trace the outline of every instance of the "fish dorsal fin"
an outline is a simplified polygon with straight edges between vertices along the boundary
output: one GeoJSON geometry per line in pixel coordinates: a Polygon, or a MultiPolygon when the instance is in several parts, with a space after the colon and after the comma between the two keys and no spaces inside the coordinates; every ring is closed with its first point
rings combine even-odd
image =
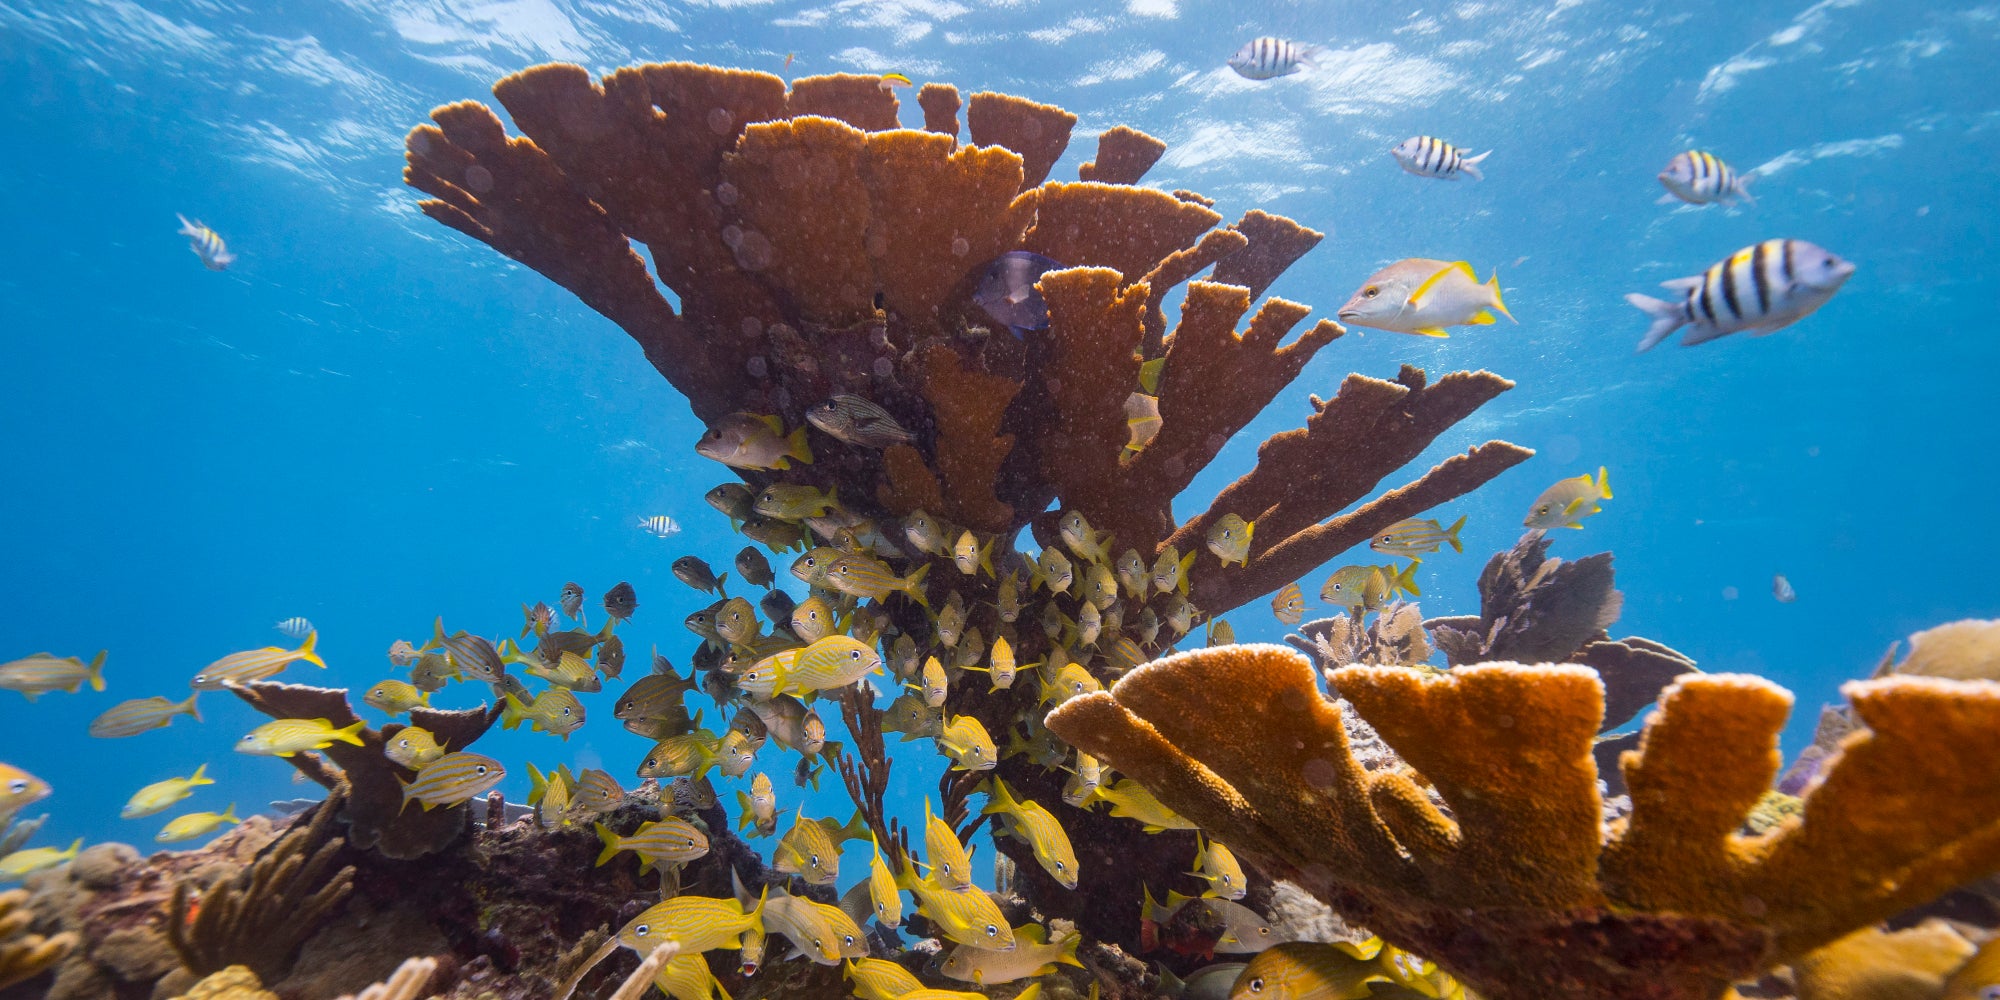
{"type": "Polygon", "coordinates": [[[785,433],[782,418],[775,414],[758,414],[753,417],[768,426],[772,432],[781,436],[785,433]]]}
{"type": "Polygon", "coordinates": [[[1680,293],[1685,293],[1698,288],[1702,285],[1704,279],[1700,275],[1688,277],[1671,279],[1661,283],[1661,287],[1680,293]]]}
{"type": "Polygon", "coordinates": [[[1030,923],[1013,929],[1014,936],[1018,942],[1025,942],[1034,945],[1043,945],[1047,943],[1046,933],[1042,925],[1037,923],[1030,923]]]}
{"type": "Polygon", "coordinates": [[[1468,261],[1459,261],[1448,265],[1426,279],[1408,297],[1409,304],[1414,307],[1420,305],[1423,297],[1450,274],[1455,271],[1462,272],[1468,280],[1477,283],[1477,277],[1468,261]]]}

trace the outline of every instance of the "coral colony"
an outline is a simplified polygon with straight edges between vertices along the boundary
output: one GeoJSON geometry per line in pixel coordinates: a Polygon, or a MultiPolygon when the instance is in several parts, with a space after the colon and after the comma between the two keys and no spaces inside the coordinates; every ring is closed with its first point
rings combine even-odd
{"type": "MultiPolygon", "coordinates": [[[[1378,534],[1434,549],[1457,534],[1417,516],[1475,490],[1532,453],[1489,440],[1379,494],[1380,483],[1512,382],[1488,372],[1352,374],[1195,515],[1179,523],[1172,502],[1343,328],[1266,291],[1322,234],[1254,209],[1229,226],[1202,195],[1135,187],[1166,144],[1126,127],[1105,131],[1077,183],[1049,179],[1077,119],[1060,108],[933,83],[916,92],[925,128],[900,129],[895,89],[873,75],[800,78],[677,63],[627,67],[596,81],[576,65],[540,65],[493,88],[521,137],[477,101],[442,106],[408,135],[406,176],[427,215],[552,279],[625,330],[710,429],[696,448],[733,480],[708,496],[750,540],[732,583],[689,556],[674,575],[721,598],[686,623],[700,636],[685,677],[663,659],[621,681],[633,588],[610,588],[598,628],[584,628],[582,587],[529,609],[518,641],[455,631],[390,653],[411,678],[365,700],[408,721],[365,727],[345,692],[267,679],[313,646],[246,654],[229,689],[275,720],[313,720],[289,762],[328,796],[279,821],[253,817],[201,850],[153,856],[99,844],[0,898],[0,996],[276,996],[681,997],[1157,996],[1217,982],[1240,995],[1712,1000],[1780,965],[1802,979],[1918,945],[1874,925],[2000,868],[2000,659],[1976,622],[1931,635],[1909,669],[1847,687],[1851,706],[1776,789],[1789,694],[1758,678],[1706,674],[1664,644],[1608,634],[1620,611],[1608,554],[1558,561],[1538,526],[1484,571],[1480,615],[1424,621],[1405,570],[1346,567],[1324,591],[1345,613],[1302,625],[1294,646],[1234,645],[1220,616],[1274,591],[1299,622],[1297,578],[1378,534]],[[508,766],[467,749],[496,722],[567,736],[604,680],[627,684],[609,714],[657,743],[645,757],[583,772],[536,768],[526,809],[492,790],[508,766]],[[935,740],[937,790],[920,817],[891,807],[887,734],[935,740]],[[782,808],[791,768],[801,784],[837,773],[856,807],[851,820],[782,808]],[[424,696],[454,679],[493,687],[492,707],[444,712],[424,696]],[[967,839],[992,827],[996,893],[973,884],[967,839]],[[799,604],[769,587],[788,568],[812,593],[799,604]],[[689,694],[716,700],[708,728],[687,712],[689,694]],[[733,802],[715,793],[712,773],[747,780],[733,802]]],[[[165,724],[176,705],[129,708],[132,727],[165,724]]],[[[1562,517],[1611,496],[1601,472],[1562,517]]],[[[1955,931],[1938,983],[1975,948],[1955,931]]]]}

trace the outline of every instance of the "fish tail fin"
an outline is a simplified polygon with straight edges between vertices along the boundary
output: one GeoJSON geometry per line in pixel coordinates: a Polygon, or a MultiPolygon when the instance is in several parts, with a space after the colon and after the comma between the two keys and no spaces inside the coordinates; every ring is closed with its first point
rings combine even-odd
{"type": "Polygon", "coordinates": [[[1635,350],[1642,352],[1649,350],[1685,324],[1685,318],[1680,305],[1637,293],[1630,293],[1625,296],[1627,303],[1646,313],[1653,322],[1635,350]]]}
{"type": "Polygon", "coordinates": [[[927,594],[923,588],[922,584],[930,569],[930,563],[925,563],[903,580],[900,589],[911,597],[922,607],[928,611],[929,606],[927,594]]]}
{"type": "Polygon", "coordinates": [[[365,744],[359,734],[365,727],[365,721],[358,720],[351,725],[337,729],[330,734],[330,738],[359,746],[365,744]]]}
{"type": "Polygon", "coordinates": [[[739,803],[740,816],[737,830],[746,829],[754,825],[754,817],[752,813],[752,804],[747,794],[740,790],[736,792],[739,803]]]}
{"type": "Polygon", "coordinates": [[[984,570],[989,577],[996,577],[992,561],[992,552],[996,539],[991,538],[978,550],[978,569],[984,570]]]}
{"type": "Polygon", "coordinates": [[[1467,157],[1462,160],[1460,166],[1461,172],[1476,181],[1483,181],[1483,173],[1477,165],[1489,157],[1492,149],[1474,156],[1467,157]]]}
{"type": "Polygon", "coordinates": [[[1073,931],[1064,937],[1059,945],[1060,950],[1054,962],[1084,968],[1083,964],[1076,958],[1076,953],[1082,939],[1082,934],[1073,931]]]}
{"type": "Polygon", "coordinates": [[[1414,578],[1414,571],[1418,563],[1413,561],[1399,572],[1392,571],[1392,589],[1400,589],[1413,596],[1421,596],[1421,592],[1418,588],[1414,578]]]}
{"type": "Polygon", "coordinates": [[[196,770],[190,777],[187,782],[189,786],[215,784],[214,780],[206,777],[205,772],[206,764],[204,763],[198,766],[196,770]]]}
{"type": "Polygon", "coordinates": [[[1750,184],[1760,175],[1753,173],[1742,173],[1737,176],[1733,188],[1736,198],[1752,206],[1756,205],[1756,200],[1750,193],[1748,189],[1750,184]]]}
{"type": "Polygon", "coordinates": [[[613,859],[620,852],[618,835],[602,822],[598,822],[593,825],[603,845],[594,865],[601,867],[613,859]]]}
{"type": "Polygon", "coordinates": [[[1191,552],[1182,558],[1179,564],[1179,577],[1176,589],[1181,597],[1185,597],[1189,592],[1188,573],[1196,558],[1198,552],[1191,552]]]}
{"type": "Polygon", "coordinates": [[[517,728],[526,716],[526,706],[511,692],[502,692],[503,704],[501,720],[504,729],[511,730],[517,728]]]}
{"type": "Polygon", "coordinates": [[[88,681],[93,691],[101,692],[105,690],[105,682],[102,675],[102,670],[108,650],[101,650],[93,659],[88,666],[88,681]]]}
{"type": "Polygon", "coordinates": [[[237,824],[241,824],[241,819],[235,815],[235,804],[231,803],[219,817],[221,821],[237,824]]]}
{"type": "Polygon", "coordinates": [[[1518,324],[1518,320],[1513,316],[1503,300],[1497,269],[1486,284],[1487,289],[1491,291],[1492,301],[1492,308],[1497,309],[1501,314],[1506,316],[1509,320],[1518,324]]]}
{"type": "Polygon", "coordinates": [[[807,439],[806,427],[802,425],[787,437],[788,449],[789,456],[796,459],[802,464],[812,464],[815,460],[807,439]]]}
{"type": "Polygon", "coordinates": [[[1466,523],[1466,516],[1461,514],[1461,517],[1447,529],[1444,535],[1444,540],[1450,544],[1455,552],[1463,553],[1463,547],[1459,537],[1460,531],[1466,523]]]}
{"type": "Polygon", "coordinates": [[[1600,466],[1596,484],[1597,491],[1602,499],[1612,499],[1613,497],[1608,485],[1608,472],[1604,466],[1600,466]]]}
{"type": "Polygon", "coordinates": [[[323,668],[327,667],[324,661],[316,652],[317,631],[313,630],[308,634],[298,651],[300,658],[323,668]]]}
{"type": "Polygon", "coordinates": [[[182,235],[193,236],[198,234],[200,227],[200,223],[191,221],[184,214],[176,213],[177,220],[181,223],[181,227],[177,234],[182,235]]]}

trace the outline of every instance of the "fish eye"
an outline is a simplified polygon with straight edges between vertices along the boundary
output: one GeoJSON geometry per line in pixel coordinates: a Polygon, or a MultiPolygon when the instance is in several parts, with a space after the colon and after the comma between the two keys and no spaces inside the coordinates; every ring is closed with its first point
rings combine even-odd
{"type": "Polygon", "coordinates": [[[1257,930],[1260,936],[1268,936],[1270,933],[1270,927],[1261,927],[1257,930]]]}
{"type": "Polygon", "coordinates": [[[989,924],[984,928],[988,937],[997,937],[998,932],[996,926],[989,924]]]}
{"type": "Polygon", "coordinates": [[[810,864],[817,867],[820,863],[820,857],[816,854],[810,855],[810,864]]]}
{"type": "Polygon", "coordinates": [[[1222,884],[1229,885],[1233,884],[1233,876],[1226,874],[1222,876],[1222,884]]]}
{"type": "Polygon", "coordinates": [[[644,937],[648,935],[650,931],[649,925],[642,924],[633,929],[636,936],[644,937]]]}
{"type": "Polygon", "coordinates": [[[1055,866],[1058,871],[1066,871],[1066,867],[1064,863],[1057,859],[1055,866]]]}
{"type": "Polygon", "coordinates": [[[482,776],[486,774],[488,769],[483,765],[479,765],[475,767],[475,773],[482,776]]]}
{"type": "Polygon", "coordinates": [[[1248,984],[1248,988],[1251,993],[1260,994],[1264,991],[1265,981],[1261,976],[1253,979],[1248,984]]]}
{"type": "Polygon", "coordinates": [[[1367,297],[1372,298],[1378,296],[1380,291],[1379,287],[1374,286],[1365,287],[1363,294],[1367,297]]]}
{"type": "Polygon", "coordinates": [[[207,681],[207,675],[203,674],[204,675],[197,675],[193,678],[195,683],[202,683],[207,681]]]}
{"type": "Polygon", "coordinates": [[[852,946],[855,942],[855,938],[851,935],[843,935],[843,942],[845,945],[852,946]]]}

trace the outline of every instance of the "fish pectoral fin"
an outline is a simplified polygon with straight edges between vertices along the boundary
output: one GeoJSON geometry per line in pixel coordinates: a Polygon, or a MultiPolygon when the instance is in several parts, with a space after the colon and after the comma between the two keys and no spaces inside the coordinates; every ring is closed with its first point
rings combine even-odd
{"type": "Polygon", "coordinates": [[[1438,338],[1448,338],[1449,334],[1445,329],[1437,327],[1415,329],[1409,332],[1422,336],[1438,338]]]}
{"type": "Polygon", "coordinates": [[[1486,310],[1482,310],[1474,315],[1467,321],[1473,325],[1490,325],[1496,323],[1497,319],[1492,312],[1486,310]]]}

